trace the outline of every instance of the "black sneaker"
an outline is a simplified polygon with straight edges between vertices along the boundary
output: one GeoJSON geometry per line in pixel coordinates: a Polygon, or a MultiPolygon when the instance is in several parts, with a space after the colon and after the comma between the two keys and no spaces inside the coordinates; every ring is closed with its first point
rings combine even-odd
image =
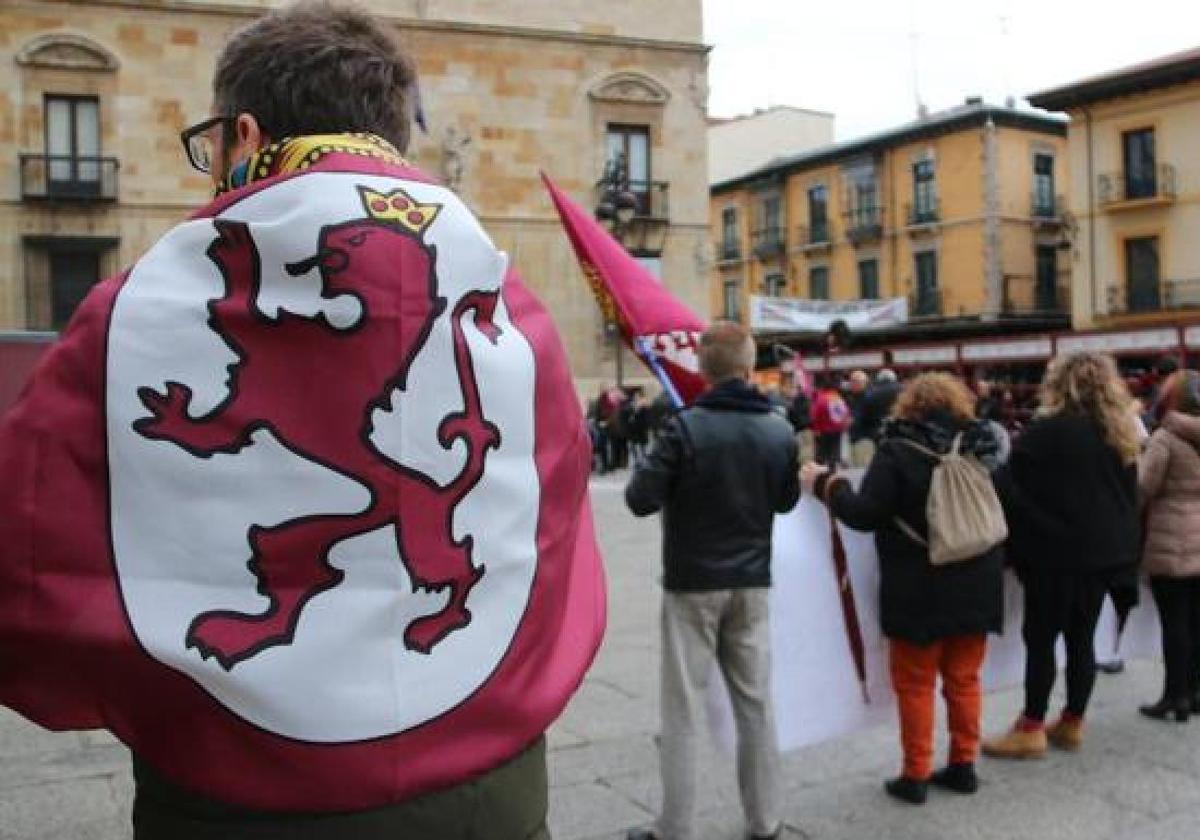
{"type": "Polygon", "coordinates": [[[627,832],[626,840],[660,840],[659,835],[650,829],[632,829],[627,832]]]}
{"type": "Polygon", "coordinates": [[[967,763],[951,763],[933,774],[929,782],[935,786],[963,794],[973,794],[977,792],[979,783],[974,764],[967,761],[967,763]]]}
{"type": "Polygon", "coordinates": [[[902,776],[885,782],[884,788],[888,795],[905,802],[916,805],[924,804],[927,798],[928,782],[915,780],[902,776]]]}

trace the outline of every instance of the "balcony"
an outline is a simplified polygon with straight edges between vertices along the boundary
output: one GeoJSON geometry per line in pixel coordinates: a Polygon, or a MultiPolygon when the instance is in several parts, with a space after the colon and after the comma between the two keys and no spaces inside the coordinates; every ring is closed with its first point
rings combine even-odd
{"type": "Polygon", "coordinates": [[[1069,288],[1058,284],[1038,283],[1036,278],[1028,276],[1009,276],[1004,279],[1004,296],[1002,302],[1002,314],[1010,317],[1066,316],[1069,311],[1069,288]]]}
{"type": "Polygon", "coordinates": [[[883,229],[883,208],[877,207],[861,207],[844,213],[847,238],[856,245],[878,240],[882,237],[883,229]]]}
{"type": "Polygon", "coordinates": [[[779,226],[772,226],[755,230],[752,235],[753,249],[754,254],[761,262],[777,258],[782,255],[786,247],[785,234],[783,227],[779,226]]]}
{"type": "Polygon", "coordinates": [[[31,201],[113,202],[117,200],[119,160],[112,157],[99,157],[21,154],[19,158],[22,200],[31,201]]]}
{"type": "Polygon", "coordinates": [[[827,218],[813,222],[810,226],[798,226],[797,231],[797,240],[799,249],[805,251],[828,248],[831,244],[830,227],[827,218]]]}
{"type": "Polygon", "coordinates": [[[1035,192],[1031,196],[1030,214],[1035,224],[1052,225],[1062,225],[1063,215],[1067,208],[1064,196],[1039,194],[1035,192]]]}
{"type": "Polygon", "coordinates": [[[943,306],[942,291],[937,289],[915,292],[909,296],[909,319],[917,319],[940,318],[943,314],[943,306]]]}
{"type": "Polygon", "coordinates": [[[940,220],[939,203],[935,198],[906,206],[906,215],[907,225],[910,229],[926,227],[937,224],[940,220]]]}
{"type": "Polygon", "coordinates": [[[1103,207],[1114,210],[1163,204],[1173,202],[1176,196],[1176,170],[1172,164],[1159,164],[1150,173],[1134,176],[1126,172],[1099,174],[1097,178],[1098,203],[1103,207]]]}
{"type": "MultiPolygon", "coordinates": [[[[669,219],[669,186],[667,182],[653,181],[630,181],[622,184],[635,199],[634,218],[665,221],[669,219]]],[[[612,186],[610,182],[602,180],[595,183],[595,205],[599,206],[604,200],[608,191],[612,186]]]]}
{"type": "Polygon", "coordinates": [[[1200,280],[1163,280],[1156,284],[1113,285],[1108,288],[1108,310],[1110,315],[1125,315],[1175,312],[1200,309],[1200,280]]]}
{"type": "Polygon", "coordinates": [[[719,241],[715,244],[715,252],[717,256],[717,261],[721,263],[728,263],[741,261],[742,257],[742,250],[740,241],[730,239],[719,241]]]}

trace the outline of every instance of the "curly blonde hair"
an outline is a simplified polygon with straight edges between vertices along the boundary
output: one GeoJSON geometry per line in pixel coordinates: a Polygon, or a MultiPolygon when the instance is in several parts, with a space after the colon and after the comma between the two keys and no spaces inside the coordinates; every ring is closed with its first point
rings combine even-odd
{"type": "Polygon", "coordinates": [[[1040,415],[1053,416],[1065,412],[1081,414],[1091,418],[1100,426],[1105,440],[1127,464],[1135,462],[1140,449],[1133,414],[1133,399],[1112,358],[1106,354],[1091,352],[1079,352],[1056,357],[1049,365],[1042,383],[1040,415]]]}
{"type": "Polygon", "coordinates": [[[920,421],[939,411],[946,413],[961,422],[969,422],[975,418],[975,397],[960,379],[948,373],[936,372],[921,374],[905,385],[896,402],[892,415],[900,419],[920,421]]]}

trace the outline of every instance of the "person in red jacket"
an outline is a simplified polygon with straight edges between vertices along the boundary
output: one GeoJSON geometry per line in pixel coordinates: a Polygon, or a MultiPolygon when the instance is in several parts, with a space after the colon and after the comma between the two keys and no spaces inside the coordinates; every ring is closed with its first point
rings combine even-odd
{"type": "Polygon", "coordinates": [[[819,383],[812,409],[812,428],[816,441],[816,461],[827,466],[834,466],[840,463],[843,437],[853,421],[850,408],[832,380],[827,380],[819,383]]]}

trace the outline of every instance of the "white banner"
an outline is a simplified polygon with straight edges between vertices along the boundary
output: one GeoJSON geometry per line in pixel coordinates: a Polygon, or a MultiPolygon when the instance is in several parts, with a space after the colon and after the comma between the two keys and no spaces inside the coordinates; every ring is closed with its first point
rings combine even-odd
{"type": "MultiPolygon", "coordinates": [[[[866,653],[867,686],[871,702],[864,702],[845,631],[831,551],[829,516],[825,507],[807,495],[793,512],[776,518],[772,567],[771,620],[772,688],[780,749],[792,750],[895,720],[895,702],[890,683],[886,642],[881,632],[878,607],[879,565],[872,534],[863,534],[841,527],[866,653]]],[[[986,691],[995,691],[1018,686],[1023,682],[1025,654],[1021,636],[1022,590],[1014,575],[1006,572],[1004,633],[989,638],[983,678],[986,691]]],[[[1139,606],[1132,612],[1120,644],[1121,657],[1158,656],[1161,650],[1158,618],[1150,593],[1143,587],[1139,606]]],[[[733,744],[733,720],[723,681],[714,673],[708,697],[709,721],[718,741],[728,747],[733,744]]],[[[1116,650],[1116,618],[1110,602],[1106,602],[1096,634],[1097,659],[1111,660],[1116,650]]]]}
{"type": "Polygon", "coordinates": [[[834,301],[758,296],[750,296],[750,322],[752,330],[767,332],[824,332],[836,321],[844,321],[851,331],[867,331],[902,325],[908,321],[908,302],[905,297],[880,300],[834,301]]]}

